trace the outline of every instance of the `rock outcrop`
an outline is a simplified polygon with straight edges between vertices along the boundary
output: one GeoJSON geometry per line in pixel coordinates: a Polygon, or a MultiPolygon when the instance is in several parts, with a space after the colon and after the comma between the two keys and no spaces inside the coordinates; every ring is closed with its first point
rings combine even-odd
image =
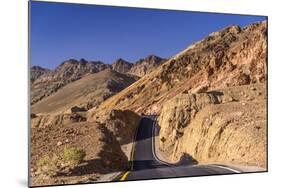
{"type": "Polygon", "coordinates": [[[267,98],[266,89],[264,84],[253,85],[225,88],[221,90],[210,91],[206,93],[194,94],[181,94],[172,99],[165,104],[159,117],[160,133],[160,149],[164,152],[169,154],[171,161],[177,161],[185,152],[201,163],[213,163],[237,165],[265,167],[267,162],[266,153],[266,134],[267,130],[266,125],[267,118],[266,105],[267,98]]]}
{"type": "Polygon", "coordinates": [[[121,111],[123,110],[112,110],[105,119],[104,124],[114,135],[120,143],[122,145],[126,144],[131,143],[134,138],[135,132],[138,126],[141,119],[141,116],[131,111],[127,110],[121,111]]]}

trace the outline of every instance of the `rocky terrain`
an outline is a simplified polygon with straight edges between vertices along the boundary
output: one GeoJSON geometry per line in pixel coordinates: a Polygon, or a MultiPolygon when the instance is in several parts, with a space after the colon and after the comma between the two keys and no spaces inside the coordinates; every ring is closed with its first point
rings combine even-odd
{"type": "Polygon", "coordinates": [[[134,63],[119,59],[111,65],[100,62],[70,60],[66,61],[53,70],[47,70],[36,67],[33,72],[31,88],[31,147],[32,175],[34,184],[64,183],[98,181],[106,175],[122,171],[128,164],[134,134],[142,115],[158,115],[158,122],[160,127],[159,144],[159,152],[164,152],[170,162],[174,162],[180,159],[182,155],[187,154],[200,163],[214,163],[250,166],[256,166],[266,168],[267,120],[267,22],[258,22],[243,28],[236,26],[230,26],[212,34],[188,47],[169,59],[164,59],[151,55],[134,63]],[[66,146],[81,147],[86,154],[84,158],[75,165],[66,163],[62,155],[66,146]],[[40,161],[46,155],[51,159],[43,166],[40,161]]]}
{"type": "Polygon", "coordinates": [[[254,166],[266,168],[266,151],[267,113],[266,109],[267,97],[266,89],[264,84],[252,84],[252,85],[229,87],[225,89],[212,90],[207,92],[194,94],[181,94],[172,99],[165,104],[159,118],[159,125],[161,126],[159,138],[160,138],[160,150],[169,155],[169,159],[174,162],[178,161],[183,154],[187,153],[201,163],[205,164],[208,163],[227,164],[245,166],[254,166]]]}
{"type": "Polygon", "coordinates": [[[62,113],[68,111],[75,111],[75,109],[70,108],[77,106],[77,112],[79,107],[81,111],[86,111],[99,105],[100,103],[116,93],[120,91],[136,81],[136,77],[119,73],[110,69],[106,69],[95,74],[89,74],[78,80],[68,84],[64,87],[59,90],[52,95],[43,99],[32,106],[32,112],[37,114],[38,113],[62,113]]]}
{"type": "Polygon", "coordinates": [[[113,176],[108,179],[114,178],[117,172],[121,172],[127,169],[128,165],[130,149],[123,146],[133,141],[133,139],[135,130],[140,120],[140,116],[130,111],[113,110],[111,113],[99,122],[80,122],[63,124],[59,123],[42,128],[31,128],[31,173],[33,186],[40,185],[45,185],[79,183],[98,181],[105,176],[113,173],[113,176]],[[73,164],[64,158],[64,149],[73,147],[82,149],[85,153],[85,156],[79,164],[73,164]]]}
{"type": "Polygon", "coordinates": [[[107,69],[102,71],[95,74],[89,74],[78,80],[68,84],[64,87],[58,91],[31,106],[32,115],[31,124],[32,127],[43,127],[50,126],[58,124],[68,124],[70,123],[86,121],[87,117],[86,112],[90,109],[95,108],[101,103],[108,98],[131,84],[135,81],[135,77],[129,75],[125,75],[117,72],[110,69],[107,69]]]}

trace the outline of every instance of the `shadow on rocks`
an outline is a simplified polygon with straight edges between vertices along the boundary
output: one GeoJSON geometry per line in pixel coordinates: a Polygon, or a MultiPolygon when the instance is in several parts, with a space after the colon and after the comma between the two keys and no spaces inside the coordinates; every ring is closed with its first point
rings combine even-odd
{"type": "MultiPolygon", "coordinates": [[[[65,172],[61,172],[56,175],[59,176],[80,176],[94,174],[92,173],[106,174],[114,172],[126,170],[128,168],[129,164],[127,156],[124,153],[121,149],[119,142],[116,139],[112,132],[107,129],[106,127],[101,124],[97,127],[102,131],[103,135],[103,136],[100,141],[105,143],[102,149],[96,158],[90,160],[86,160],[65,172]]],[[[93,147],[95,147],[94,144],[93,147]]]]}
{"type": "Polygon", "coordinates": [[[190,155],[186,153],[184,153],[181,157],[179,161],[176,165],[178,166],[185,165],[194,165],[198,164],[198,161],[195,159],[190,155]]]}

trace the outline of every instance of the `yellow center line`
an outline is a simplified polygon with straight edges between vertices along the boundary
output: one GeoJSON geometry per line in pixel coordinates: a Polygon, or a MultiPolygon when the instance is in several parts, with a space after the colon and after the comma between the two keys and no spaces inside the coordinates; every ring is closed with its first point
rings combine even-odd
{"type": "MultiPolygon", "coordinates": [[[[137,139],[135,139],[132,147],[131,158],[132,161],[131,162],[130,168],[132,172],[133,170],[133,161],[135,150],[135,140],[137,139]]],[[[127,170],[121,178],[120,181],[124,181],[126,179],[130,172],[130,170],[128,170],[128,172],[127,170]]]]}
{"type": "Polygon", "coordinates": [[[124,181],[130,172],[131,171],[127,171],[121,178],[120,181],[124,181]]]}

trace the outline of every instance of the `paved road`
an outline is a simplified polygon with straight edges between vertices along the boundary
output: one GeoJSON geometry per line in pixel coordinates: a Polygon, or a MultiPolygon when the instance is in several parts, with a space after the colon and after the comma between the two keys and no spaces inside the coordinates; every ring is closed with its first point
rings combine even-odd
{"type": "Polygon", "coordinates": [[[153,130],[154,128],[153,124],[154,122],[153,118],[148,116],[142,119],[137,132],[134,150],[133,151],[133,161],[131,161],[131,167],[128,171],[123,173],[121,177],[118,178],[122,181],[127,180],[136,180],[153,179],[162,178],[179,177],[196,176],[209,175],[228,174],[239,173],[237,170],[231,169],[227,167],[214,165],[195,165],[187,161],[181,161],[177,164],[172,165],[159,160],[156,156],[154,150],[153,130]]]}

